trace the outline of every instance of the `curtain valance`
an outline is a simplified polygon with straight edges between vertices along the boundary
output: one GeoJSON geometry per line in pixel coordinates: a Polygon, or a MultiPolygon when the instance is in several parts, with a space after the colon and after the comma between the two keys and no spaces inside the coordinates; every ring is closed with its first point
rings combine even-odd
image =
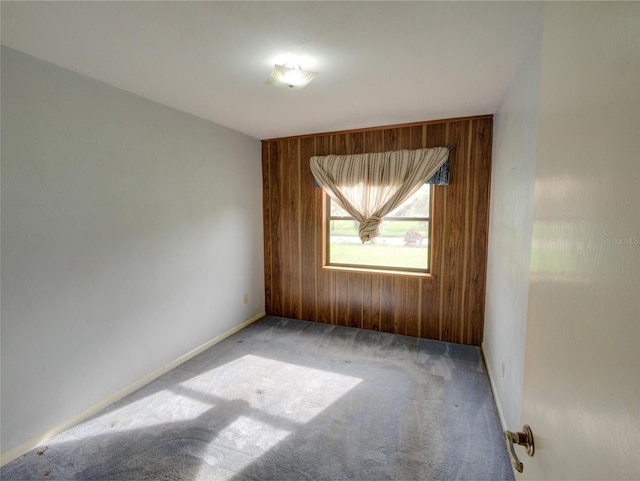
{"type": "Polygon", "coordinates": [[[405,150],[366,154],[315,156],[310,158],[310,166],[317,183],[346,211],[360,223],[359,236],[363,243],[380,235],[379,228],[383,217],[400,205],[419,189],[448,160],[449,150],[446,146],[413,150],[405,150]]]}

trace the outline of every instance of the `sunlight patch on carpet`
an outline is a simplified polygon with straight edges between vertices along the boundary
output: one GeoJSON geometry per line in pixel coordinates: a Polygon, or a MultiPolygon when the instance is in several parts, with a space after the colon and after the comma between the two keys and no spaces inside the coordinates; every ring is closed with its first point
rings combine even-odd
{"type": "Polygon", "coordinates": [[[306,423],[361,382],[361,379],[332,372],[280,361],[255,355],[249,354],[181,383],[181,387],[202,393],[204,399],[210,394],[225,400],[246,400],[252,409],[259,409],[272,416],[278,416],[297,423],[306,423]]]}
{"type": "MultiPolygon", "coordinates": [[[[216,460],[216,479],[229,479],[286,438],[291,432],[287,427],[295,428],[308,422],[326,409],[360,383],[362,379],[249,354],[183,382],[180,386],[194,392],[199,392],[206,396],[202,389],[212,390],[216,397],[231,401],[242,401],[247,403],[245,411],[219,433],[211,443],[222,453],[231,454],[216,460]]],[[[208,479],[213,464],[207,463],[201,471],[203,479],[208,479]]]]}

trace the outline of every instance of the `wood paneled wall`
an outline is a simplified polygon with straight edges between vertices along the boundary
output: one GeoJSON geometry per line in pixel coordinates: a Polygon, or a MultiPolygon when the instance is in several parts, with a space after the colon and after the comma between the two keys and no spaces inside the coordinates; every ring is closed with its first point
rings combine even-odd
{"type": "Polygon", "coordinates": [[[415,123],[385,127],[264,140],[262,144],[266,310],[268,314],[480,346],[482,341],[484,308],[492,133],[492,116],[477,117],[415,123]],[[322,190],[315,187],[308,161],[312,155],[350,154],[453,145],[450,155],[451,185],[434,187],[431,278],[376,273],[350,272],[322,268],[322,190]]]}

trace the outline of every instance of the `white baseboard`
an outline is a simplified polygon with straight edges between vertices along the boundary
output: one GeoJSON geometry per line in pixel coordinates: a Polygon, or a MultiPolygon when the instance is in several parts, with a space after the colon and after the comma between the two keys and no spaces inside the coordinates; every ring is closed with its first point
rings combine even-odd
{"type": "Polygon", "coordinates": [[[200,346],[116,392],[104,399],[92,405],[73,416],[67,419],[1,455],[0,460],[0,467],[4,465],[48,441],[58,434],[96,414],[110,405],[139,389],[174,368],[187,361],[242,329],[265,316],[265,312],[263,311],[208,341],[200,346]]]}
{"type": "Polygon", "coordinates": [[[499,418],[503,431],[508,430],[503,413],[502,407],[500,401],[492,372],[490,368],[491,365],[489,361],[490,361],[484,348],[484,344],[482,344],[481,349],[484,358],[485,364],[489,379],[491,388],[498,413],[499,418]]]}
{"type": "MultiPolygon", "coordinates": [[[[500,401],[492,372],[490,368],[491,365],[489,361],[490,361],[484,348],[484,344],[482,344],[481,349],[484,359],[485,365],[488,375],[490,384],[498,414],[500,423],[502,428],[503,432],[508,430],[500,401]]],[[[514,479],[518,479],[518,474],[512,464],[512,470],[514,477],[514,479]]],[[[507,449],[506,444],[505,445],[505,449],[507,449]]]]}

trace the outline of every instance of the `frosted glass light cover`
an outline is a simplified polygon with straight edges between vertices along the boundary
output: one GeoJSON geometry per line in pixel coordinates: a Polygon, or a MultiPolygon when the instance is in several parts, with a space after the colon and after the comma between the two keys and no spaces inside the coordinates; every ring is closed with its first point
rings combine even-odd
{"type": "Polygon", "coordinates": [[[318,75],[318,72],[311,72],[302,70],[298,65],[279,65],[275,64],[274,68],[266,82],[277,87],[296,89],[303,89],[308,85],[310,81],[318,75]]]}

